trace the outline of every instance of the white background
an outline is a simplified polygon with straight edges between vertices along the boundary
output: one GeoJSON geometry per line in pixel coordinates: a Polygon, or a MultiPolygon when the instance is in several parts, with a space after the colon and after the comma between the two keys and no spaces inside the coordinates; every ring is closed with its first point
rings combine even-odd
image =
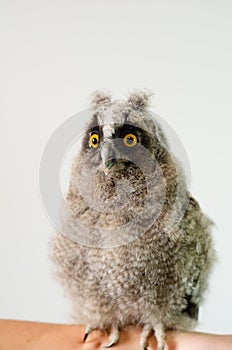
{"type": "Polygon", "coordinates": [[[231,135],[231,101],[232,23],[231,18],[232,4],[230,0],[179,1],[155,0],[134,1],[130,0],[75,0],[1,1],[0,20],[1,50],[0,81],[1,85],[0,156],[0,211],[1,215],[0,248],[0,317],[53,322],[68,322],[69,306],[61,287],[52,279],[47,243],[54,231],[41,207],[38,183],[38,173],[40,158],[47,140],[57,126],[67,118],[87,106],[88,96],[94,89],[110,89],[115,97],[123,97],[131,88],[147,87],[155,93],[153,103],[154,111],[166,119],[177,133],[185,146],[192,169],[192,192],[208,215],[213,219],[217,226],[214,234],[219,260],[212,276],[210,288],[206,301],[201,309],[199,330],[218,333],[232,333],[232,289],[231,266],[232,262],[231,201],[232,196],[231,135]]]}

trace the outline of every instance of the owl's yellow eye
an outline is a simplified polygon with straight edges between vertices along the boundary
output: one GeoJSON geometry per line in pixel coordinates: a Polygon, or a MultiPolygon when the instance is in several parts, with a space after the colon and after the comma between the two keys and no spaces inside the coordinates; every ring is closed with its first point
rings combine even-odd
{"type": "Polygon", "coordinates": [[[126,134],[123,139],[123,141],[125,145],[125,146],[130,147],[134,147],[137,143],[137,137],[133,134],[126,134]]]}
{"type": "Polygon", "coordinates": [[[89,146],[93,148],[97,148],[99,143],[99,135],[96,133],[94,133],[90,136],[89,141],[89,146]]]}

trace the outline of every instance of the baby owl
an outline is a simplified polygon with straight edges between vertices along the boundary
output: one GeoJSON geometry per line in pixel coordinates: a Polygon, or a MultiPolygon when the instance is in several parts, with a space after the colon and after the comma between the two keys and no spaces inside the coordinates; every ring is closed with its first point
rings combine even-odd
{"type": "Polygon", "coordinates": [[[140,341],[142,349],[148,349],[148,335],[153,331],[156,336],[159,350],[164,350],[166,330],[192,330],[197,324],[199,305],[207,288],[208,279],[215,256],[211,233],[212,222],[202,211],[198,203],[188,191],[184,174],[178,160],[173,156],[163,131],[157,120],[153,118],[149,107],[150,93],[143,91],[132,92],[125,100],[111,100],[111,95],[97,91],[91,96],[90,119],[83,134],[81,148],[73,164],[69,188],[63,213],[63,230],[66,234],[57,233],[51,240],[51,255],[56,267],[56,272],[72,301],[72,310],[75,321],[86,325],[86,331],[82,338],[84,342],[92,330],[99,329],[110,331],[109,342],[103,347],[110,347],[118,342],[120,329],[128,325],[137,325],[143,328],[140,341]]]}

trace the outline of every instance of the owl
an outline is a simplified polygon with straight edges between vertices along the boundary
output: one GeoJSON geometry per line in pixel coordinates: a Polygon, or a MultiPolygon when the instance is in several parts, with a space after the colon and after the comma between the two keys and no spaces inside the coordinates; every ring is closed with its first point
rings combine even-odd
{"type": "Polygon", "coordinates": [[[51,255],[56,267],[56,273],[72,303],[72,314],[75,322],[87,325],[83,338],[83,342],[94,329],[101,329],[109,332],[109,343],[103,347],[111,347],[119,341],[120,329],[129,325],[134,325],[142,327],[140,343],[142,349],[148,349],[148,337],[152,331],[156,337],[159,350],[164,350],[165,342],[165,331],[170,330],[193,330],[197,323],[199,306],[203,299],[208,283],[209,275],[215,259],[215,251],[211,232],[213,223],[202,211],[198,203],[188,191],[184,172],[180,163],[173,154],[163,130],[150,109],[150,92],[141,90],[133,92],[123,100],[111,100],[110,94],[98,91],[92,95],[89,111],[89,119],[84,132],[80,149],[73,163],[65,206],[63,210],[63,233],[57,232],[51,240],[51,255]]]}

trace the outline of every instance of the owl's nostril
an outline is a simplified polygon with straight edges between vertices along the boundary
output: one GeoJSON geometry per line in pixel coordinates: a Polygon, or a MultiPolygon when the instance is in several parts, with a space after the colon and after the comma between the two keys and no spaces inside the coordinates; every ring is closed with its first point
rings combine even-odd
{"type": "Polygon", "coordinates": [[[116,159],[112,158],[105,161],[105,165],[108,169],[112,169],[110,168],[114,167],[112,166],[116,164],[116,159]]]}

